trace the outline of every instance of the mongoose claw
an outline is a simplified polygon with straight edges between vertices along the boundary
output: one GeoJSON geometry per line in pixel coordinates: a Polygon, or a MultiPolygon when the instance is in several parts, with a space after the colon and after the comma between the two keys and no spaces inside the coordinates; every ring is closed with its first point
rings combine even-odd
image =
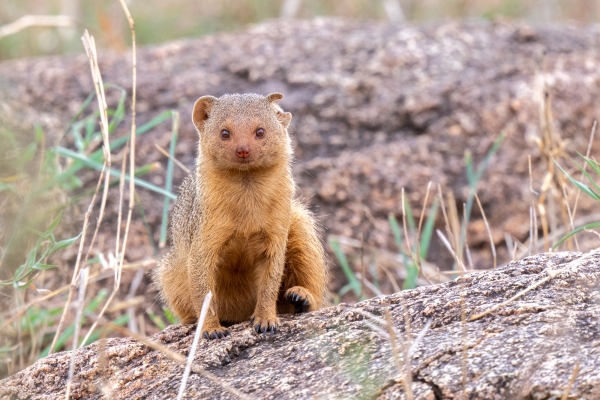
{"type": "Polygon", "coordinates": [[[295,314],[304,313],[308,311],[310,307],[310,303],[309,299],[304,297],[297,293],[289,292],[286,295],[286,300],[294,306],[294,310],[295,314]]]}
{"type": "Polygon", "coordinates": [[[258,334],[262,333],[265,337],[267,332],[270,332],[270,336],[271,336],[276,332],[278,331],[278,327],[279,325],[277,322],[273,321],[266,321],[262,323],[257,323],[253,325],[253,327],[254,331],[258,334]]]}
{"type": "Polygon", "coordinates": [[[208,331],[203,332],[203,337],[208,340],[221,339],[225,338],[225,337],[230,335],[230,331],[226,329],[220,329],[212,331],[208,332],[208,331]]]}

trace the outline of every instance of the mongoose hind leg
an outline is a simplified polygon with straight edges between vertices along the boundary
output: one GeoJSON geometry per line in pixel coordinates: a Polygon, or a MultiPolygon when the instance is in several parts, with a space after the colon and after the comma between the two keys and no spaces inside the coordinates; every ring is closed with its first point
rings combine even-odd
{"type": "MultiPolygon", "coordinates": [[[[293,306],[294,312],[298,313],[317,310],[321,307],[323,302],[327,283],[327,272],[323,248],[317,234],[317,227],[311,214],[300,202],[294,201],[292,205],[292,220],[288,237],[286,256],[286,267],[283,287],[284,291],[284,299],[293,306]]],[[[282,311],[286,307],[280,307],[282,311]]]]}
{"type": "Polygon", "coordinates": [[[185,258],[176,256],[173,250],[160,261],[158,267],[153,271],[155,283],[159,290],[160,296],[163,301],[175,314],[183,324],[189,324],[197,322],[198,317],[193,306],[187,278],[187,263],[185,258]]]}

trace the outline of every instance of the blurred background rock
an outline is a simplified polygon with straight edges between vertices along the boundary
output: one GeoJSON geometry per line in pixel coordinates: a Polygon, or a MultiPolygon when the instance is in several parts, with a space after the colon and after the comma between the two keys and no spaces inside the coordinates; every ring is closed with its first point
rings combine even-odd
{"type": "MultiPolygon", "coordinates": [[[[595,0],[323,0],[155,0],[128,0],[128,5],[135,18],[138,41],[140,45],[157,43],[187,37],[194,37],[211,33],[240,29],[249,24],[279,17],[311,18],[321,16],[417,22],[450,18],[523,19],[534,25],[562,21],[572,21],[580,23],[592,23],[600,20],[600,1],[595,0]]],[[[50,54],[81,53],[80,32],[84,26],[95,36],[100,49],[126,50],[129,27],[123,17],[119,2],[71,0],[5,0],[0,3],[0,60],[50,54]],[[41,19],[27,19],[11,25],[28,15],[63,16],[67,18],[41,19]],[[5,34],[29,26],[15,34],[5,34]]]]}

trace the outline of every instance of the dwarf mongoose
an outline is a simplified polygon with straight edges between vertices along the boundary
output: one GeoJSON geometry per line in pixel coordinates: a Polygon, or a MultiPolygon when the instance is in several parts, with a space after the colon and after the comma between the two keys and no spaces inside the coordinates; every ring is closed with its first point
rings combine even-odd
{"type": "Polygon", "coordinates": [[[278,92],[265,96],[254,94],[225,95],[219,98],[205,96],[198,99],[194,106],[192,119],[199,134],[199,152],[196,169],[182,183],[179,197],[174,208],[171,225],[172,247],[153,274],[162,298],[184,324],[197,322],[205,295],[211,290],[214,296],[202,330],[205,338],[222,338],[230,333],[223,325],[251,319],[257,332],[277,331],[279,321],[276,314],[317,310],[323,304],[328,275],[323,250],[312,214],[294,196],[295,187],[290,168],[293,151],[287,129],[292,116],[275,103],[284,96],[278,92]]]}

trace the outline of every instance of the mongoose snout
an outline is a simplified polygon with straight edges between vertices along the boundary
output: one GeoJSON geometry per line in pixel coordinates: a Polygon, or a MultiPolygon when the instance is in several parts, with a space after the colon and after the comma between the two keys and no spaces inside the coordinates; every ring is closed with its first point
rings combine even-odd
{"type": "Polygon", "coordinates": [[[225,95],[219,98],[204,95],[194,105],[192,120],[199,134],[199,151],[196,168],[183,182],[172,214],[171,231],[172,247],[153,273],[161,297],[184,324],[198,321],[203,301],[209,290],[214,294],[210,309],[202,328],[204,337],[210,339],[223,338],[231,333],[222,324],[251,320],[255,332],[276,332],[279,322],[276,313],[300,313],[319,309],[324,301],[328,276],[323,249],[314,217],[294,195],[295,186],[291,172],[292,150],[288,129],[292,116],[276,103],[283,95],[274,93],[267,96],[252,94],[225,95]]]}
{"type": "Polygon", "coordinates": [[[246,146],[241,146],[237,148],[236,153],[238,157],[243,159],[247,158],[250,154],[250,149],[246,146]]]}

